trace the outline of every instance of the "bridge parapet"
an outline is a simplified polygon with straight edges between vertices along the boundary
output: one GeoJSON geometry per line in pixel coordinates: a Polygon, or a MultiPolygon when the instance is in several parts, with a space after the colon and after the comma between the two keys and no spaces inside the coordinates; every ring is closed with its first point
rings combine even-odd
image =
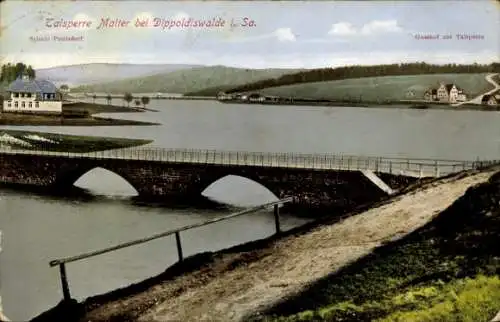
{"type": "Polygon", "coordinates": [[[57,156],[66,158],[113,159],[150,161],[174,163],[196,163],[235,166],[251,166],[329,170],[336,170],[359,171],[364,170],[416,177],[437,177],[464,170],[469,170],[500,163],[500,160],[486,161],[475,161],[408,158],[394,158],[367,156],[360,156],[337,154],[312,154],[233,151],[202,150],[190,149],[172,149],[149,147],[141,147],[100,151],[85,153],[59,152],[36,150],[16,150],[0,149],[0,154],[19,154],[57,156]]]}

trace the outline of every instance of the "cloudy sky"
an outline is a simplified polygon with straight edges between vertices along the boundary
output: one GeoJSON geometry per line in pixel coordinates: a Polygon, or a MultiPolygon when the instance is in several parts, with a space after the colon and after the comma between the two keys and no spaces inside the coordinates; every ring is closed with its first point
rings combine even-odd
{"type": "Polygon", "coordinates": [[[235,1],[211,2],[139,1],[22,1],[14,0],[0,3],[0,53],[2,62],[23,60],[37,68],[93,62],[124,63],[175,63],[236,66],[254,68],[278,67],[283,68],[309,68],[355,64],[368,64],[410,61],[423,61],[435,63],[486,63],[499,60],[500,46],[500,5],[493,0],[437,1],[389,1],[253,2],[235,1]],[[152,24],[155,18],[184,22],[185,26],[163,29],[159,27],[135,27],[136,18],[152,24]],[[46,26],[48,22],[61,21],[91,21],[91,26],[65,29],[46,26]],[[104,18],[132,21],[127,27],[97,29],[104,18]],[[225,22],[223,27],[194,27],[195,21],[204,22],[214,19],[225,22]],[[428,40],[416,39],[415,35],[451,35],[451,39],[428,40]],[[475,35],[481,38],[473,40],[457,39],[457,34],[475,35]],[[55,41],[53,37],[83,37],[77,41],[55,41]],[[34,37],[51,39],[46,41],[33,41],[34,37]],[[247,26],[243,26],[245,16],[247,26]]]}

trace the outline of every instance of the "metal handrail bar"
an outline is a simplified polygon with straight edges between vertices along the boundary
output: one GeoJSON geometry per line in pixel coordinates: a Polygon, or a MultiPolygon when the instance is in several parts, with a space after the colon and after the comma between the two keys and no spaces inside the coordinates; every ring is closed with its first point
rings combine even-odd
{"type": "Polygon", "coordinates": [[[50,261],[49,265],[52,267],[64,263],[68,263],[92,257],[113,251],[136,245],[144,243],[181,232],[215,223],[265,209],[273,206],[293,201],[293,197],[289,197],[277,201],[253,207],[234,213],[212,219],[199,223],[197,223],[170,230],[147,237],[127,242],[103,249],[74,256],[50,261]]]}
{"type": "Polygon", "coordinates": [[[169,236],[175,234],[175,236],[179,262],[182,262],[184,258],[182,248],[180,236],[180,232],[204,226],[233,218],[265,209],[272,206],[274,207],[274,214],[276,234],[281,233],[279,210],[279,205],[282,204],[293,201],[294,197],[288,197],[280,200],[253,207],[228,215],[219,217],[202,222],[190,225],[160,233],[141,239],[131,241],[103,249],[74,256],[53,260],[49,262],[50,267],[59,266],[61,283],[64,301],[70,301],[71,297],[69,287],[66,271],[66,263],[74,262],[106,253],[144,243],[157,239],[169,236]]]}

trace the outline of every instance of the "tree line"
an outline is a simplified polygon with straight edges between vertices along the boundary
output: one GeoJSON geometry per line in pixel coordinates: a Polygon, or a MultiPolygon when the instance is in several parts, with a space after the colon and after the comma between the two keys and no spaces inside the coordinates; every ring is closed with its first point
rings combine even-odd
{"type": "Polygon", "coordinates": [[[264,88],[296,84],[314,82],[331,81],[356,78],[383,76],[397,76],[410,75],[433,74],[472,73],[500,73],[500,63],[482,64],[470,64],[466,65],[458,64],[452,64],[438,65],[422,62],[418,63],[409,63],[367,66],[358,65],[332,68],[324,68],[307,70],[285,75],[275,78],[262,80],[234,87],[215,87],[184,94],[187,95],[210,96],[215,96],[222,91],[226,93],[246,92],[264,89],[264,88]]]}
{"type": "Polygon", "coordinates": [[[19,77],[25,74],[31,79],[35,79],[36,75],[35,71],[31,65],[27,65],[21,62],[13,64],[14,63],[8,63],[1,66],[0,82],[4,83],[8,83],[12,82],[19,77]]]}

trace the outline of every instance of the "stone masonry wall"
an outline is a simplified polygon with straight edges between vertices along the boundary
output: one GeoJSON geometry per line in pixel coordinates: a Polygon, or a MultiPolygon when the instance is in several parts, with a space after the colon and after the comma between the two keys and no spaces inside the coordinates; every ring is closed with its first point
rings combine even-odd
{"type": "Polygon", "coordinates": [[[155,200],[174,199],[193,200],[201,197],[202,191],[212,183],[228,175],[242,176],[261,184],[280,198],[294,196],[296,200],[284,208],[296,212],[327,211],[344,212],[356,206],[379,200],[386,194],[357,171],[340,171],[244,166],[237,166],[178,163],[163,163],[151,161],[104,159],[80,159],[60,157],[23,155],[0,155],[0,183],[8,183],[42,187],[48,191],[62,191],[71,186],[81,176],[91,169],[98,167],[104,168],[119,175],[129,182],[138,192],[140,197],[155,200]]]}

